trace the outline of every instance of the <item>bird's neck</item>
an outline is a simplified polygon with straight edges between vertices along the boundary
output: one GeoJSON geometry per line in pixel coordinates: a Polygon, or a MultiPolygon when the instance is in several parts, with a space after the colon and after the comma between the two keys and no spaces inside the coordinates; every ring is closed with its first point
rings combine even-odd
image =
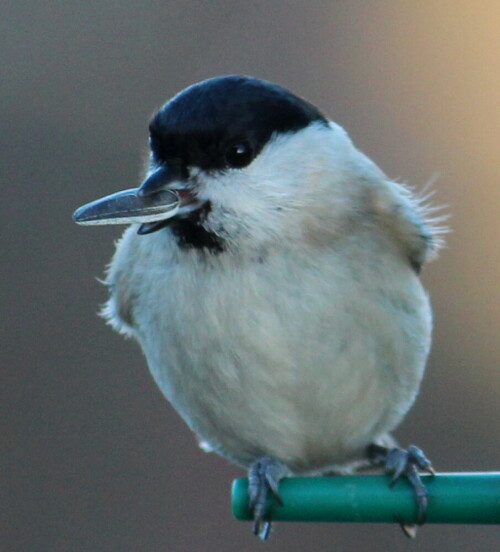
{"type": "Polygon", "coordinates": [[[173,219],[168,225],[168,229],[172,232],[180,248],[187,249],[203,250],[212,254],[218,254],[222,252],[227,248],[224,239],[212,231],[208,230],[203,223],[212,208],[208,202],[203,208],[190,214],[189,216],[177,219],[173,219]]]}

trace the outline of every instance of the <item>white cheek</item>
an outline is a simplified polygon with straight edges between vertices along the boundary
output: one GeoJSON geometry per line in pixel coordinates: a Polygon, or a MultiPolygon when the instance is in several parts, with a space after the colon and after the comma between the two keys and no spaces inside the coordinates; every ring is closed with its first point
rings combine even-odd
{"type": "Polygon", "coordinates": [[[240,236],[246,235],[254,241],[260,242],[281,237],[298,238],[301,231],[301,219],[306,211],[321,198],[321,203],[335,201],[335,180],[345,180],[344,175],[352,146],[346,135],[335,128],[314,125],[295,133],[280,135],[270,141],[251,164],[242,169],[234,169],[215,175],[198,175],[198,194],[201,200],[208,200],[212,203],[211,223],[214,229],[223,228],[229,235],[236,231],[240,236]]]}

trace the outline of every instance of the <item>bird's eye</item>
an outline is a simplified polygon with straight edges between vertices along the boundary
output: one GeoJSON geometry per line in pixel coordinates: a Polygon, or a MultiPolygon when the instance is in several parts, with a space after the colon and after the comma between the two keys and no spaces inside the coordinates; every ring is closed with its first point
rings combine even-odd
{"type": "Polygon", "coordinates": [[[228,147],[225,153],[225,159],[228,166],[234,168],[242,168],[246,166],[253,160],[254,154],[252,148],[247,142],[243,142],[232,145],[228,147]]]}

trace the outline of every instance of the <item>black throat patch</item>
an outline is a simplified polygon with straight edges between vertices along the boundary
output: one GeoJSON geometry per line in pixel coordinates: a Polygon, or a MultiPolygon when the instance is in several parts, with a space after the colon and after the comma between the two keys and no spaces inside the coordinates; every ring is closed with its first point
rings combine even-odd
{"type": "Polygon", "coordinates": [[[191,249],[206,250],[213,254],[218,254],[222,252],[226,249],[224,240],[219,236],[214,233],[209,231],[203,226],[203,222],[206,218],[211,209],[210,203],[206,203],[202,208],[192,213],[186,217],[175,217],[166,221],[165,224],[175,237],[180,248],[187,249],[191,249]]]}

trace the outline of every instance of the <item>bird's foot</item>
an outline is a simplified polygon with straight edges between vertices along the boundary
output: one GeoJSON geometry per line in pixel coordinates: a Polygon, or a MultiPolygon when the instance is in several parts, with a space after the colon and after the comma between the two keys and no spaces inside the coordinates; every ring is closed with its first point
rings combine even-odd
{"type": "Polygon", "coordinates": [[[386,472],[393,475],[389,486],[393,486],[400,477],[406,478],[413,488],[418,509],[416,525],[401,522],[401,526],[406,536],[413,538],[416,536],[417,526],[424,525],[428,503],[428,492],[420,477],[419,470],[434,475],[435,472],[430,461],[420,449],[412,444],[408,449],[394,448],[389,448],[373,444],[368,447],[367,452],[369,458],[376,463],[383,464],[386,472]]]}
{"type": "Polygon", "coordinates": [[[249,495],[249,504],[253,514],[254,523],[252,532],[262,540],[266,540],[269,535],[271,527],[271,523],[270,519],[264,519],[266,506],[266,500],[270,492],[281,506],[283,504],[278,492],[278,486],[280,479],[288,473],[288,468],[280,461],[272,457],[263,457],[252,463],[249,469],[249,485],[248,489],[249,495]]]}

